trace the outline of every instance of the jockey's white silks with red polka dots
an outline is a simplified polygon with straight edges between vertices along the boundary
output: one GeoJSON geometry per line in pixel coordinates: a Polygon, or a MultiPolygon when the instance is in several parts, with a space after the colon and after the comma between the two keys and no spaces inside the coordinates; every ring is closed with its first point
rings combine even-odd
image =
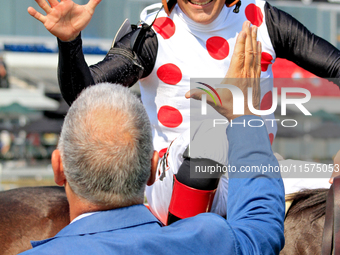
{"type": "MultiPolygon", "coordinates": [[[[264,1],[243,0],[239,13],[233,13],[233,7],[229,8],[224,6],[219,16],[211,23],[207,25],[198,24],[187,17],[176,4],[169,17],[162,9],[154,22],[157,12],[147,15],[147,8],[141,13],[141,21],[151,24],[154,20],[153,29],[157,33],[158,45],[158,53],[154,69],[148,77],[140,80],[141,94],[143,103],[148,113],[153,129],[154,147],[162,156],[171,142],[182,134],[190,128],[190,101],[184,97],[185,93],[190,90],[190,78],[222,78],[226,75],[234,48],[237,36],[242,29],[243,22],[248,20],[254,25],[258,26],[258,39],[262,44],[262,67],[261,78],[272,78],[272,66],[276,56],[268,34],[267,27],[265,22],[264,1]]],[[[177,174],[175,168],[167,177],[157,181],[152,187],[147,188],[148,201],[154,213],[162,220],[167,216],[167,210],[171,196],[172,184],[172,174],[177,174]]],[[[272,79],[268,79],[261,84],[261,99],[260,110],[266,110],[272,107],[272,79]]],[[[265,121],[271,142],[273,141],[277,128],[275,124],[272,128],[272,122],[265,121]]],[[[270,114],[266,119],[275,119],[270,114]]],[[[219,194],[216,194],[215,199],[221,199],[219,194]]],[[[151,6],[161,8],[160,4],[151,6]]],[[[181,154],[182,147],[177,154],[181,154]]],[[[185,141],[181,141],[183,146],[185,141]]],[[[200,155],[203,157],[208,155],[200,155]]]]}

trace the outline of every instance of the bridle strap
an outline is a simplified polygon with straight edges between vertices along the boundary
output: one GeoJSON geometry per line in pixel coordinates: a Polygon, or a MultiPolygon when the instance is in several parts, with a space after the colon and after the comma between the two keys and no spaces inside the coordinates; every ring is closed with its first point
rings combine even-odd
{"type": "Polygon", "coordinates": [[[333,218],[334,222],[333,247],[333,253],[336,255],[340,254],[340,178],[334,178],[333,183],[334,188],[333,194],[334,192],[334,214],[333,218]]]}
{"type": "Polygon", "coordinates": [[[332,249],[333,241],[332,236],[333,238],[333,215],[334,201],[333,188],[333,184],[328,191],[326,206],[325,220],[323,234],[322,243],[321,254],[324,255],[331,255],[332,253],[332,249]]]}
{"type": "Polygon", "coordinates": [[[339,255],[340,253],[340,195],[340,177],[334,177],[332,186],[331,186],[327,196],[326,208],[325,221],[322,242],[322,247],[321,254],[324,255],[332,255],[330,254],[339,255]]]}

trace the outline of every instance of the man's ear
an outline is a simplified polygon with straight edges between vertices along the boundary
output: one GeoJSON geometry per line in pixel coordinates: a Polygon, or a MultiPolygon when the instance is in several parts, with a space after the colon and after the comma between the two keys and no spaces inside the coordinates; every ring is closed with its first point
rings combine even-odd
{"type": "Polygon", "coordinates": [[[53,151],[51,161],[54,174],[54,179],[56,184],[60,186],[63,186],[66,182],[66,178],[64,174],[64,171],[62,161],[60,154],[60,151],[57,149],[53,151]]]}
{"type": "Polygon", "coordinates": [[[154,151],[153,156],[151,160],[151,167],[150,172],[151,170],[150,176],[147,182],[147,185],[150,186],[155,182],[156,177],[156,173],[158,164],[159,156],[157,151],[154,151]]]}

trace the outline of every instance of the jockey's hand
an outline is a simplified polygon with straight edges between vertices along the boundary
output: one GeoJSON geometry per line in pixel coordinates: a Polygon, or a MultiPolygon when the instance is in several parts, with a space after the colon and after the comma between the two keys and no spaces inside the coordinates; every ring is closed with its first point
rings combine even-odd
{"type": "MultiPolygon", "coordinates": [[[[244,104],[244,115],[253,115],[249,109],[247,101],[249,87],[253,88],[253,107],[258,110],[260,102],[260,79],[259,79],[261,72],[261,43],[256,41],[257,35],[257,27],[255,26],[250,27],[250,22],[246,21],[243,25],[242,29],[237,38],[229,69],[222,83],[225,84],[231,84],[237,86],[243,93],[245,101],[244,104]]],[[[242,115],[233,115],[233,98],[229,89],[223,88],[216,89],[221,98],[222,104],[221,106],[218,102],[216,106],[211,97],[207,97],[207,102],[217,111],[229,120],[231,120],[242,115]]],[[[197,100],[201,100],[202,96],[205,92],[199,89],[193,89],[186,93],[186,98],[192,98],[197,100]]]]}
{"type": "Polygon", "coordinates": [[[333,160],[333,166],[334,164],[333,172],[329,181],[330,184],[333,184],[333,181],[334,177],[335,177],[340,175],[340,149],[335,156],[333,160]]]}
{"type": "Polygon", "coordinates": [[[32,7],[28,7],[28,13],[35,18],[44,24],[44,25],[48,31],[63,41],[71,41],[75,39],[83,29],[87,26],[90,21],[92,17],[96,7],[102,0],[91,0],[85,5],[79,5],[75,3],[71,0],[52,0],[35,0],[40,7],[45,11],[46,15],[41,14],[32,7]]]}

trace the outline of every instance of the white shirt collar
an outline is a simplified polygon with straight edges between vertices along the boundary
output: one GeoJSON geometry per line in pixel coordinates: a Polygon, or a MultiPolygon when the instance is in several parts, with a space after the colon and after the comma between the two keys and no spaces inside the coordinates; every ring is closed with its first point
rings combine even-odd
{"type": "Polygon", "coordinates": [[[70,222],[70,224],[75,222],[76,221],[89,216],[95,214],[99,212],[97,211],[98,212],[94,212],[84,213],[78,216],[70,222]]]}
{"type": "Polygon", "coordinates": [[[191,19],[180,9],[178,5],[176,5],[173,11],[174,12],[176,13],[189,30],[194,30],[204,32],[210,32],[214,31],[219,30],[224,27],[225,27],[225,21],[228,17],[229,14],[232,9],[233,8],[228,8],[224,5],[218,17],[209,24],[201,24],[196,22],[191,19]]]}

